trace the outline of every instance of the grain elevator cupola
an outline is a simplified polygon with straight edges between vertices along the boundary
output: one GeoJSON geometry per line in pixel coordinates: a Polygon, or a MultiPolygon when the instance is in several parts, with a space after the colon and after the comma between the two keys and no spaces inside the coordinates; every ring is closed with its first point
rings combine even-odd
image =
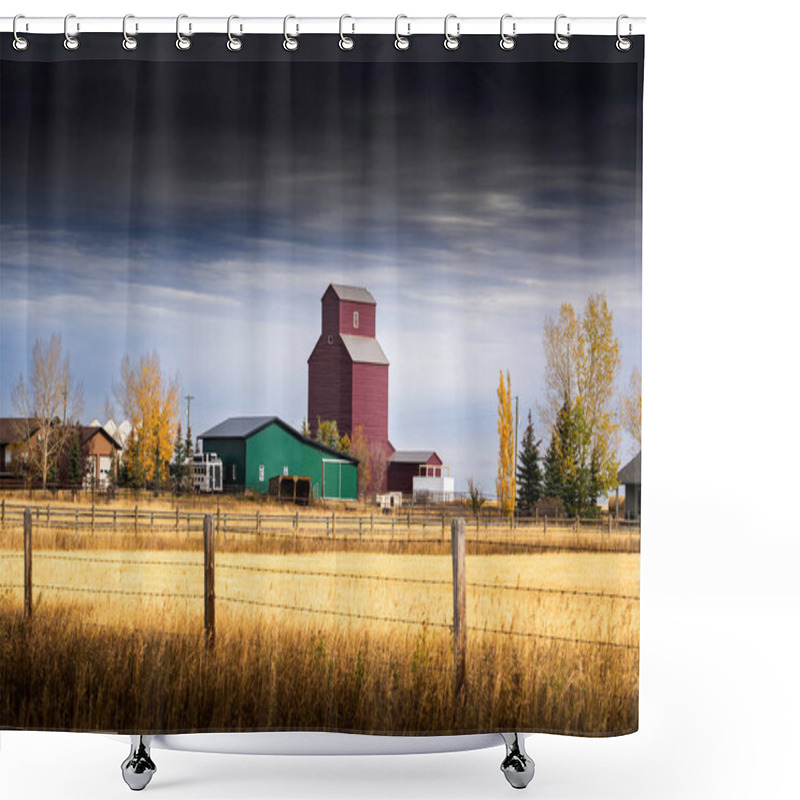
{"type": "Polygon", "coordinates": [[[308,360],[308,421],[312,436],[316,435],[319,420],[336,420],[340,435],[351,435],[360,427],[368,441],[382,444],[391,452],[388,440],[388,380],[389,362],[376,337],[376,300],[366,288],[331,284],[322,296],[322,333],[308,360]]]}

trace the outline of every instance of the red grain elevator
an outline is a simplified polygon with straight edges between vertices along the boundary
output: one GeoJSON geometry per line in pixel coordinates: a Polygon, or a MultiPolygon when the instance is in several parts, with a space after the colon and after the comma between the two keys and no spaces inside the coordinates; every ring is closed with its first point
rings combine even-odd
{"type": "Polygon", "coordinates": [[[340,435],[351,435],[360,426],[369,442],[381,443],[389,454],[392,450],[388,440],[388,382],[389,362],[376,337],[376,301],[367,288],[330,284],[322,297],[322,333],[308,360],[308,422],[312,437],[316,435],[319,420],[336,420],[340,435]]]}

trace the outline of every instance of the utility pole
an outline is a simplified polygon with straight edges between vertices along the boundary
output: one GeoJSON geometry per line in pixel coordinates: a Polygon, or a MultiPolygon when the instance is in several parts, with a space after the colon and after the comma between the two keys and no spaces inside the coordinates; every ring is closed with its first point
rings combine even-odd
{"type": "Polygon", "coordinates": [[[515,397],[515,417],[514,440],[514,468],[515,474],[517,469],[518,445],[518,427],[519,405],[519,397],[517,394],[515,397]]]}
{"type": "Polygon", "coordinates": [[[192,395],[188,394],[183,398],[187,400],[187,430],[191,431],[190,416],[190,411],[191,401],[196,398],[192,395]]]}

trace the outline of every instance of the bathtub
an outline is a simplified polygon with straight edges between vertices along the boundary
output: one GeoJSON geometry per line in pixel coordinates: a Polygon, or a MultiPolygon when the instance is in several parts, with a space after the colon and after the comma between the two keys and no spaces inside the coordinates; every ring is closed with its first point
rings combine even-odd
{"type": "Polygon", "coordinates": [[[132,791],[140,791],[148,785],[157,769],[152,756],[152,749],[229,754],[262,755],[337,755],[389,755],[455,752],[489,748],[505,744],[506,755],[499,767],[512,787],[520,789],[525,788],[533,778],[535,766],[525,749],[525,739],[528,734],[518,733],[498,733],[444,736],[388,736],[315,732],[258,732],[254,733],[215,733],[113,736],[114,739],[130,738],[130,753],[121,766],[123,778],[132,791]]]}

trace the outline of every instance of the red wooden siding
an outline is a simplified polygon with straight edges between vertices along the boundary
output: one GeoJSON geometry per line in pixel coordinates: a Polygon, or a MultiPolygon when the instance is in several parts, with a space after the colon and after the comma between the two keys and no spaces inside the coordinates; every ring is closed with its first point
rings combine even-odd
{"type": "Polygon", "coordinates": [[[371,338],[375,337],[376,317],[376,306],[370,304],[347,301],[341,301],[339,315],[339,332],[345,334],[359,335],[371,338]],[[354,325],[354,312],[358,312],[358,329],[354,325]]]}
{"type": "Polygon", "coordinates": [[[388,365],[357,363],[352,365],[352,431],[361,425],[367,440],[388,443],[388,365]]]}
{"type": "MultiPolygon", "coordinates": [[[[420,464],[397,462],[390,462],[387,471],[387,491],[398,491],[408,495],[412,494],[413,488],[413,477],[420,474],[420,467],[424,465],[420,464]]],[[[425,463],[426,464],[441,467],[442,463],[441,459],[434,453],[425,463]]],[[[439,469],[436,475],[437,477],[441,476],[441,469],[439,469]]]]}
{"type": "Polygon", "coordinates": [[[326,340],[328,335],[336,336],[339,332],[339,300],[333,289],[330,286],[322,298],[322,338],[326,340]]]}
{"type": "Polygon", "coordinates": [[[308,360],[309,369],[308,394],[308,421],[312,437],[316,435],[318,419],[325,420],[337,420],[340,435],[350,431],[352,424],[352,367],[349,356],[341,339],[336,334],[331,345],[327,344],[327,335],[322,335],[308,360]]]}

